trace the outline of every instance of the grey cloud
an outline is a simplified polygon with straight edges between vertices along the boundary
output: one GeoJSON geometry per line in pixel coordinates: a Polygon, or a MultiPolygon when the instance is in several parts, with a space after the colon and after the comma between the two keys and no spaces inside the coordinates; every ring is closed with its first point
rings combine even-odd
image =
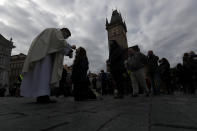
{"type": "MultiPolygon", "coordinates": [[[[87,51],[90,64],[90,70],[94,72],[98,71],[103,68],[105,68],[105,62],[108,57],[107,33],[105,29],[105,18],[110,19],[112,11],[116,6],[121,12],[122,16],[125,20],[127,25],[128,31],[127,33],[129,46],[136,44],[140,45],[142,52],[147,53],[147,50],[152,50],[161,57],[165,57],[169,59],[171,65],[175,65],[177,62],[181,62],[181,58],[184,52],[192,50],[197,51],[196,42],[197,44],[196,32],[197,20],[196,16],[197,12],[196,8],[197,4],[197,0],[190,0],[184,1],[176,0],[170,1],[172,0],[148,0],[126,0],[122,1],[116,0],[108,0],[110,1],[102,0],[99,1],[95,0],[61,0],[51,1],[45,0],[39,1],[33,0],[29,0],[23,8],[18,5],[19,1],[13,2],[7,2],[5,6],[0,6],[0,18],[6,20],[9,25],[0,21],[2,34],[6,36],[7,38],[12,37],[17,47],[14,51],[15,53],[22,52],[26,52],[33,38],[45,28],[50,27],[60,27],[65,26],[71,29],[72,36],[68,41],[77,45],[78,46],[83,46],[87,51]]],[[[66,63],[72,64],[73,59],[64,58],[66,63]]]]}
{"type": "Polygon", "coordinates": [[[195,45],[196,37],[195,36],[197,32],[195,27],[197,22],[197,20],[195,16],[197,10],[194,8],[197,2],[195,1],[164,1],[157,1],[156,4],[149,4],[145,8],[146,11],[142,11],[140,15],[139,25],[136,25],[140,27],[136,29],[135,28],[134,34],[132,33],[128,33],[129,39],[129,41],[133,41],[140,42],[140,45],[142,45],[143,50],[147,50],[152,49],[161,57],[167,57],[170,61],[173,66],[178,62],[181,62],[181,58],[183,53],[187,51],[192,50],[197,51],[197,49],[193,46],[195,45]]]}
{"type": "Polygon", "coordinates": [[[37,34],[41,31],[40,27],[43,27],[43,29],[52,25],[55,27],[56,24],[57,26],[57,22],[56,21],[50,18],[55,18],[55,16],[44,11],[41,11],[38,6],[34,3],[30,1],[28,2],[31,2],[27,5],[31,7],[33,6],[35,8],[23,8],[19,6],[15,3],[9,4],[6,5],[8,6],[1,6],[0,9],[1,13],[0,14],[1,18],[6,19],[8,23],[8,25],[2,24],[1,29],[3,34],[8,37],[13,37],[13,39],[15,42],[16,47],[14,50],[15,53],[24,52],[22,53],[27,53],[28,47],[30,44],[33,38],[37,34]],[[42,26],[39,25],[43,24],[42,25],[42,26]]]}

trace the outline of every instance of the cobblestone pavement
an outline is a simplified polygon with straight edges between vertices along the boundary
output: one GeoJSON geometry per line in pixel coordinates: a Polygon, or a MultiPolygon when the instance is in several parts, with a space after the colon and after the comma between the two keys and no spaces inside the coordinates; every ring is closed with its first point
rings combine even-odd
{"type": "Polygon", "coordinates": [[[0,131],[68,131],[188,131],[197,130],[197,96],[174,96],[140,97],[134,98],[127,96],[123,99],[115,99],[111,96],[105,96],[103,100],[92,101],[76,102],[71,98],[58,98],[58,103],[52,104],[46,104],[44,105],[35,103],[35,99],[20,98],[8,97],[4,97],[0,98],[0,131]]]}

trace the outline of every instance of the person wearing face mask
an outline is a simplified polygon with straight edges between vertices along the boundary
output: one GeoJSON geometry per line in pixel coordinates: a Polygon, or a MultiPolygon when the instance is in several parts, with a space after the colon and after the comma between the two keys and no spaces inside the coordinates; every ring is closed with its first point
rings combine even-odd
{"type": "Polygon", "coordinates": [[[59,81],[61,78],[63,66],[63,61],[64,55],[69,56],[71,59],[73,50],[77,47],[74,45],[72,46],[66,42],[66,39],[71,36],[69,29],[65,28],[60,29],[54,28],[47,28],[38,35],[32,42],[30,47],[22,70],[23,78],[21,85],[21,93],[20,91],[21,96],[28,97],[36,97],[38,103],[52,103],[56,102],[55,100],[51,100],[49,96],[50,96],[51,88],[59,85],[59,81]]]}

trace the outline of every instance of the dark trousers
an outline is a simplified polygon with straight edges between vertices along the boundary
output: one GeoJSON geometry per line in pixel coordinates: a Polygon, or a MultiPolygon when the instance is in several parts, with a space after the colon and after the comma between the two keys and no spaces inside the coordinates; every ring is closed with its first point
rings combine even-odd
{"type": "Polygon", "coordinates": [[[114,72],[112,72],[112,75],[114,79],[118,92],[119,95],[124,95],[124,82],[123,84],[124,80],[124,77],[122,72],[118,71],[114,72]]]}
{"type": "Polygon", "coordinates": [[[108,94],[107,89],[107,82],[106,81],[102,81],[101,83],[102,87],[102,94],[104,95],[108,94]]]}
{"type": "Polygon", "coordinates": [[[156,73],[152,72],[154,73],[150,73],[149,72],[148,77],[150,81],[152,90],[154,95],[161,93],[160,92],[160,78],[158,73],[156,73]]]}

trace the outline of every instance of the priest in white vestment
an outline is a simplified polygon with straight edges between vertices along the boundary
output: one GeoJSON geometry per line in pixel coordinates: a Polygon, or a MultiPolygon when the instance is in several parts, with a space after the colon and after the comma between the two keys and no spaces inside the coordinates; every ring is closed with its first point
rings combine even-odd
{"type": "Polygon", "coordinates": [[[48,28],[43,31],[35,38],[31,44],[27,57],[24,64],[22,72],[23,76],[23,80],[21,84],[20,92],[21,96],[28,97],[36,97],[38,103],[52,103],[56,101],[52,101],[49,97],[50,95],[50,91],[51,87],[57,86],[59,85],[59,81],[61,78],[63,66],[63,61],[64,55],[66,55],[70,57],[72,57],[72,49],[76,49],[75,45],[72,46],[67,43],[65,39],[66,39],[71,36],[71,35],[70,31],[66,28],[59,29],[53,28],[48,28]]]}

